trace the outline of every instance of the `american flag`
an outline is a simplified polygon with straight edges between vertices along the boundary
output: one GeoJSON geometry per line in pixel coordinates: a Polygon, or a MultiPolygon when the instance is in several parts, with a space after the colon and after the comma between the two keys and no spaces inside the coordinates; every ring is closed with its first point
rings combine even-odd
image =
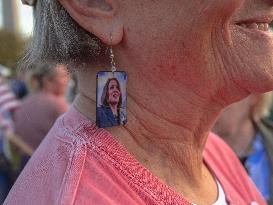
{"type": "Polygon", "coordinates": [[[1,75],[0,78],[0,129],[4,129],[6,131],[7,128],[10,131],[12,131],[12,123],[11,114],[20,106],[20,102],[17,100],[15,96],[11,91],[6,83],[4,78],[1,75]]]}

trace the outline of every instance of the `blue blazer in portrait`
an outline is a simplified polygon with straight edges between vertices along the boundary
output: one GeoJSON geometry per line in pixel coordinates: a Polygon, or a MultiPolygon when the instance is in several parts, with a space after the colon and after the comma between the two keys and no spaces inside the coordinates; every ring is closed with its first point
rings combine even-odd
{"type": "Polygon", "coordinates": [[[123,112],[121,108],[118,109],[119,113],[119,119],[115,117],[110,107],[102,105],[99,107],[97,107],[97,111],[96,118],[97,116],[96,122],[97,120],[97,126],[101,128],[116,126],[125,124],[126,122],[126,116],[124,112],[123,112]]]}

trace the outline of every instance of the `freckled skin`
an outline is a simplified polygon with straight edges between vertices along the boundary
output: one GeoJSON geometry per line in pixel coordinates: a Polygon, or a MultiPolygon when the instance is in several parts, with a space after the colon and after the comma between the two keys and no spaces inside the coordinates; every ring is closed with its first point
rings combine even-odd
{"type": "MultiPolygon", "coordinates": [[[[144,150],[147,143],[146,138],[151,139],[154,148],[152,155],[145,156],[149,163],[143,162],[145,166],[175,190],[198,204],[211,204],[217,190],[210,174],[204,174],[204,178],[199,175],[198,168],[202,162],[202,151],[206,140],[207,134],[213,125],[221,109],[226,106],[245,97],[251,93],[268,91],[273,89],[273,62],[272,57],[273,45],[272,38],[268,38],[261,34],[248,33],[234,23],[249,17],[249,13],[255,16],[272,14],[273,10],[273,1],[265,0],[205,0],[201,1],[175,0],[171,3],[167,0],[154,2],[146,0],[140,1],[134,1],[126,0],[120,4],[125,31],[129,28],[130,32],[124,34],[121,44],[115,47],[115,51],[120,68],[125,68],[130,79],[128,85],[128,110],[133,112],[133,116],[143,125],[145,132],[141,130],[136,124],[128,123],[127,129],[132,133],[144,150]],[[187,178],[193,181],[203,178],[200,183],[200,190],[186,191],[188,182],[182,180],[187,178]],[[158,165],[158,157],[163,166],[158,165]],[[205,190],[210,186],[211,190],[205,190]],[[198,197],[194,196],[194,192],[198,197]]],[[[146,155],[134,147],[129,137],[120,137],[121,141],[140,160],[146,155]]],[[[207,170],[202,165],[200,170],[207,170]]],[[[133,118],[129,112],[128,119],[133,118]]],[[[119,133],[113,132],[117,137],[119,133]]]]}
{"type": "MultiPolygon", "coordinates": [[[[271,52],[273,48],[272,39],[259,38],[254,35],[248,35],[234,24],[234,21],[246,18],[251,14],[265,14],[272,13],[272,8],[273,2],[266,0],[246,0],[245,2],[236,0],[230,1],[205,0],[203,1],[175,1],[171,4],[167,1],[161,1],[156,4],[150,1],[135,2],[127,1],[124,6],[128,13],[124,14],[130,16],[141,12],[141,14],[134,18],[125,18],[125,23],[130,31],[130,35],[126,35],[124,41],[131,51],[126,53],[127,61],[125,67],[130,68],[132,63],[137,65],[142,63],[146,66],[129,71],[129,75],[136,76],[140,76],[134,79],[145,79],[141,82],[151,82],[157,86],[163,86],[160,90],[168,92],[170,88],[175,90],[178,95],[184,95],[176,91],[182,86],[192,90],[195,93],[203,98],[211,98],[216,99],[221,104],[229,104],[244,97],[250,93],[257,92],[264,92],[273,89],[273,62],[271,52]],[[126,4],[132,4],[130,7],[126,4]]],[[[143,93],[143,88],[139,90],[143,93]]]]}

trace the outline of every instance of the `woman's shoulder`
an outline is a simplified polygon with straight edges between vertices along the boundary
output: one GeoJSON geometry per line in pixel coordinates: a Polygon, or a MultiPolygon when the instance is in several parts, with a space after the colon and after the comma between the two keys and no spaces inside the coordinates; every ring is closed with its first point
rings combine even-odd
{"type": "Polygon", "coordinates": [[[112,112],[110,107],[109,106],[101,105],[97,107],[97,113],[101,114],[109,112],[112,112]]]}
{"type": "Polygon", "coordinates": [[[206,151],[209,152],[211,150],[213,150],[213,152],[219,152],[220,155],[221,153],[227,155],[225,154],[230,154],[235,156],[233,151],[232,150],[229,146],[225,141],[215,134],[213,133],[209,133],[209,134],[205,148],[205,153],[206,151]]]}
{"type": "Polygon", "coordinates": [[[215,170],[220,171],[226,174],[226,178],[233,174],[237,172],[245,174],[244,168],[242,167],[240,162],[233,151],[232,150],[220,137],[212,133],[210,133],[207,140],[203,155],[206,163],[215,170]]]}
{"type": "Polygon", "coordinates": [[[246,174],[245,170],[241,164],[239,160],[233,151],[229,146],[229,145],[225,143],[223,139],[222,139],[214,133],[210,133],[208,137],[206,145],[203,154],[205,162],[218,171],[220,170],[222,173],[225,169],[226,170],[225,174],[228,178],[229,175],[233,177],[232,174],[233,174],[237,173],[236,176],[244,175],[246,174]]]}
{"type": "Polygon", "coordinates": [[[4,203],[10,205],[20,204],[24,205],[29,204],[63,204],[64,201],[71,201],[73,197],[75,197],[77,190],[77,182],[79,182],[87,154],[87,145],[92,134],[94,134],[97,129],[94,124],[83,117],[75,108],[72,108],[57,120],[54,125],[36,151],[18,178],[4,203]]]}
{"type": "Polygon", "coordinates": [[[250,204],[254,201],[261,205],[265,203],[260,194],[257,190],[253,183],[248,176],[240,161],[232,150],[221,138],[214,134],[210,133],[207,141],[203,155],[205,162],[215,176],[220,182],[224,189],[228,201],[233,202],[232,204],[238,204],[237,202],[241,202],[240,204],[250,204]]]}

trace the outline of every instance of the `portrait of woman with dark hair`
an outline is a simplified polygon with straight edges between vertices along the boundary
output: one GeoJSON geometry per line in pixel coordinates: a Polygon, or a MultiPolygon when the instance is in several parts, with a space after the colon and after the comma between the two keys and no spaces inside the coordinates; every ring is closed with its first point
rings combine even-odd
{"type": "Polygon", "coordinates": [[[126,116],[122,108],[122,95],[120,83],[117,78],[113,77],[115,78],[109,78],[105,84],[103,88],[102,94],[101,97],[101,105],[97,107],[97,125],[102,128],[120,125],[126,123],[126,116]]]}

